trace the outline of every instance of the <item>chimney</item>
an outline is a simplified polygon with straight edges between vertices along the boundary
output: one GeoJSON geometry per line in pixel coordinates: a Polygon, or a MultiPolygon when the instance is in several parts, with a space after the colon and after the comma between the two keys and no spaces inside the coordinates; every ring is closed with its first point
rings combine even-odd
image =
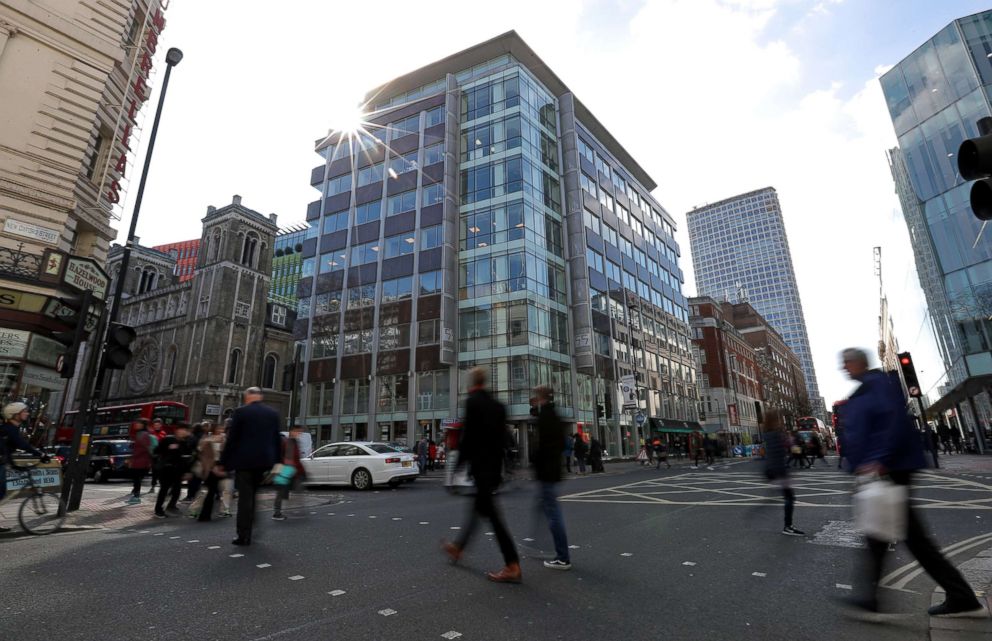
{"type": "Polygon", "coordinates": [[[273,213],[269,213],[269,219],[272,224],[275,225],[277,224],[277,214],[273,213]]]}
{"type": "Polygon", "coordinates": [[[232,204],[237,205],[241,205],[241,196],[237,194],[233,196],[232,200],[232,204]]]}
{"type": "Polygon", "coordinates": [[[207,213],[208,215],[216,211],[216,207],[211,205],[210,204],[207,208],[207,213]]]}

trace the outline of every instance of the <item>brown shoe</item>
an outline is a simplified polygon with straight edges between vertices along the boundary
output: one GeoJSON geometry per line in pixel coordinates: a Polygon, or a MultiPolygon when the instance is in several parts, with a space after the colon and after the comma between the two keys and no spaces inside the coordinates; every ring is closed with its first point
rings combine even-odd
{"type": "Polygon", "coordinates": [[[462,555],[463,551],[454,543],[442,540],[442,550],[446,553],[453,564],[458,562],[462,555]]]}
{"type": "Polygon", "coordinates": [[[491,572],[487,573],[488,579],[494,582],[505,583],[521,583],[522,575],[519,563],[515,562],[509,564],[498,572],[491,572]]]}

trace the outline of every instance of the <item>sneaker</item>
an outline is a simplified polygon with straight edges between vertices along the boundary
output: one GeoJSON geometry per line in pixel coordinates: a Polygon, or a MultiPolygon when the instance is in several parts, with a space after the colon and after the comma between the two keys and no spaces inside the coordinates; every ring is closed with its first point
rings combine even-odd
{"type": "Polygon", "coordinates": [[[195,519],[199,517],[199,512],[197,511],[189,511],[186,516],[191,519],[195,519]]]}
{"type": "Polygon", "coordinates": [[[164,519],[168,516],[165,512],[161,511],[155,511],[154,516],[155,518],[164,519]]]}
{"type": "Polygon", "coordinates": [[[286,520],[286,517],[280,513],[274,513],[271,518],[276,521],[282,521],[286,520]]]}
{"type": "Polygon", "coordinates": [[[131,495],[126,502],[128,504],[140,504],[142,499],[138,496],[131,495]]]}
{"type": "Polygon", "coordinates": [[[782,529],[782,535],[795,536],[805,536],[804,532],[798,529],[793,526],[788,526],[782,529]]]}
{"type": "Polygon", "coordinates": [[[930,616],[938,616],[952,618],[989,618],[988,608],[976,600],[971,603],[967,603],[962,605],[955,604],[948,601],[931,607],[927,610],[930,616]]]}
{"type": "Polygon", "coordinates": [[[572,567],[571,562],[558,559],[551,561],[545,561],[543,564],[545,568],[564,571],[570,570],[572,567]]]}
{"type": "Polygon", "coordinates": [[[168,514],[177,516],[182,514],[182,513],[177,507],[173,506],[170,506],[166,508],[165,512],[168,514]]]}
{"type": "Polygon", "coordinates": [[[232,515],[233,514],[229,511],[224,511],[220,513],[221,518],[222,517],[231,517],[232,515]]]}

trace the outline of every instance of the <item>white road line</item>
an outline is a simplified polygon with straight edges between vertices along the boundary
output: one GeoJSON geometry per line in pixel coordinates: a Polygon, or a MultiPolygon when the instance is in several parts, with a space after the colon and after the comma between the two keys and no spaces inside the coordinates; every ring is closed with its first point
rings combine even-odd
{"type": "Polygon", "coordinates": [[[346,594],[346,590],[337,589],[332,591],[328,592],[329,595],[334,596],[340,596],[346,594]]]}
{"type": "Polygon", "coordinates": [[[218,549],[222,546],[214,545],[212,546],[208,546],[207,550],[208,549],[210,550],[217,549],[218,549]]]}
{"type": "Polygon", "coordinates": [[[271,567],[271,565],[267,563],[263,563],[261,564],[257,564],[256,567],[262,569],[266,568],[271,567]]]}
{"type": "Polygon", "coordinates": [[[452,526],[448,529],[455,530],[459,530],[462,528],[459,526],[452,526]]]}
{"type": "Polygon", "coordinates": [[[698,565],[694,562],[688,561],[686,561],[681,564],[684,566],[695,566],[698,565]]]}
{"type": "Polygon", "coordinates": [[[199,543],[200,541],[195,539],[193,540],[188,540],[187,543],[199,543]]]}
{"type": "Polygon", "coordinates": [[[836,586],[838,589],[851,590],[853,589],[851,585],[847,584],[845,584],[837,583],[836,586]]]}
{"type": "Polygon", "coordinates": [[[578,549],[581,547],[577,545],[570,545],[569,544],[568,549],[578,549]]]}
{"type": "Polygon", "coordinates": [[[633,556],[633,554],[628,552],[624,552],[619,555],[625,557],[629,557],[633,556]]]}
{"type": "Polygon", "coordinates": [[[378,517],[374,515],[371,515],[367,518],[371,519],[375,519],[378,517]]]}
{"type": "Polygon", "coordinates": [[[452,630],[444,633],[440,635],[441,637],[449,640],[461,637],[462,635],[461,633],[452,630]]]}
{"type": "Polygon", "coordinates": [[[172,540],[178,539],[182,537],[176,536],[170,536],[169,539],[172,540]]]}
{"type": "Polygon", "coordinates": [[[153,536],[162,536],[165,534],[161,532],[157,532],[159,533],[154,533],[153,536]]]}
{"type": "Polygon", "coordinates": [[[395,521],[400,521],[403,519],[400,517],[392,517],[392,520],[395,521]]]}
{"type": "Polygon", "coordinates": [[[394,610],[393,609],[387,608],[388,609],[379,610],[378,613],[379,614],[383,616],[387,616],[387,617],[398,613],[394,610]]]}
{"type": "Polygon", "coordinates": [[[294,575],[287,578],[292,581],[296,581],[304,579],[305,577],[301,575],[294,575]]]}
{"type": "Polygon", "coordinates": [[[150,532],[147,530],[142,530],[137,532],[140,534],[146,534],[150,532]]]}
{"type": "Polygon", "coordinates": [[[485,535],[488,536],[494,536],[495,533],[493,532],[486,532],[485,535]]]}
{"type": "Polygon", "coordinates": [[[230,554],[229,557],[232,558],[240,558],[245,556],[245,555],[240,553],[236,553],[234,554],[230,554]]]}
{"type": "Polygon", "coordinates": [[[759,577],[766,577],[767,575],[766,573],[760,572],[754,572],[753,571],[752,576],[759,577]]]}
{"type": "Polygon", "coordinates": [[[527,537],[523,539],[523,541],[528,542],[533,542],[534,540],[533,538],[527,537]]]}
{"type": "Polygon", "coordinates": [[[418,525],[427,525],[430,523],[426,521],[422,521],[418,523],[420,524],[418,525]]]}

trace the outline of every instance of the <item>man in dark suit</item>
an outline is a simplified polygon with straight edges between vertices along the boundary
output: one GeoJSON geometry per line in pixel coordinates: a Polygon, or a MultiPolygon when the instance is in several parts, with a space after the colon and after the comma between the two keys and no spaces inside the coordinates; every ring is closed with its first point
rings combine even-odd
{"type": "Polygon", "coordinates": [[[233,412],[230,425],[219,463],[215,468],[215,474],[222,477],[228,474],[228,470],[234,470],[238,492],[237,537],[231,542],[235,545],[250,546],[255,509],[256,492],[266,472],[278,462],[281,449],[280,420],[277,412],[262,403],[263,397],[261,389],[252,386],[244,392],[244,404],[233,412]]]}
{"type": "Polygon", "coordinates": [[[505,567],[499,571],[486,573],[491,581],[517,583],[521,581],[519,558],[511,536],[505,527],[494,499],[494,493],[500,484],[507,435],[505,407],[491,396],[485,388],[487,378],[486,369],[478,367],[469,372],[469,396],[466,402],[463,433],[458,448],[458,467],[467,463],[476,486],[476,494],[468,523],[457,542],[444,542],[443,548],[453,562],[458,562],[481,517],[487,518],[490,522],[505,561],[505,567]]]}

